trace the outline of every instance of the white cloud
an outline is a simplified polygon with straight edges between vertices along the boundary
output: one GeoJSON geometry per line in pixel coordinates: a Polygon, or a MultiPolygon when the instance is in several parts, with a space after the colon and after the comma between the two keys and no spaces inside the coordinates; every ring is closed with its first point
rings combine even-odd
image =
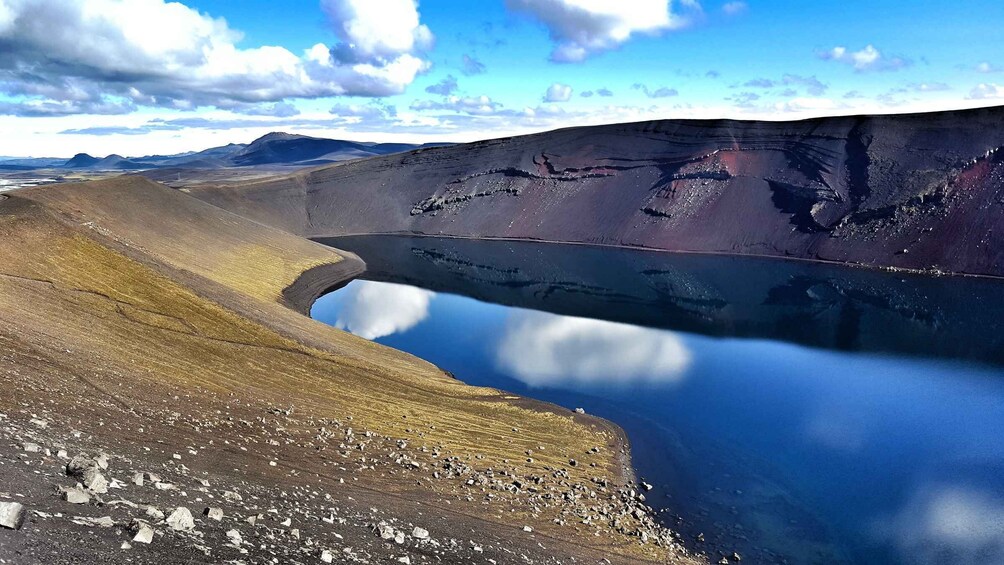
{"type": "Polygon", "coordinates": [[[496,354],[499,366],[509,371],[518,379],[532,386],[542,386],[640,382],[675,382],[681,379],[691,362],[691,353],[673,333],[611,322],[528,311],[520,311],[512,315],[500,340],[496,354]]]}
{"type": "Polygon", "coordinates": [[[375,339],[407,331],[428,317],[429,304],[436,293],[426,290],[404,285],[359,280],[343,290],[344,301],[335,326],[367,339],[375,339]]]}
{"type": "Polygon", "coordinates": [[[731,1],[726,3],[722,6],[722,10],[726,15],[733,16],[741,14],[748,10],[748,6],[747,2],[743,1],[731,1]]]}
{"type": "Polygon", "coordinates": [[[402,54],[430,48],[434,37],[429,29],[420,23],[416,0],[322,0],[321,4],[337,36],[342,40],[345,50],[341,53],[348,56],[348,62],[392,62],[402,54]]]}
{"type": "Polygon", "coordinates": [[[984,61],[976,65],[976,71],[980,73],[994,73],[999,72],[1002,70],[1000,67],[989,62],[984,61]]]}
{"type": "MultiPolygon", "coordinates": [[[[345,94],[379,96],[400,93],[429,64],[416,54],[432,41],[431,33],[420,22],[415,0],[333,0],[323,2],[340,42],[331,49],[320,42],[299,56],[280,46],[240,48],[242,34],[223,21],[176,2],[160,0],[1,0],[0,5],[0,41],[5,55],[0,60],[0,92],[28,100],[23,106],[27,114],[86,112],[111,113],[113,104],[128,112],[135,105],[188,109],[210,105],[228,109],[249,103],[275,102],[292,97],[310,98],[345,94]]],[[[5,113],[19,113],[17,103],[3,108],[5,113]]]]}
{"type": "MultiPolygon", "coordinates": [[[[556,44],[551,54],[551,59],[556,62],[579,62],[596,53],[616,48],[638,33],[653,34],[682,27],[687,23],[687,19],[671,11],[671,0],[633,0],[625,2],[612,2],[605,0],[506,0],[507,7],[512,10],[526,13],[541,21],[548,29],[552,40],[556,44]]],[[[685,0],[680,4],[693,10],[700,10],[696,0],[685,0]]]]}
{"type": "Polygon", "coordinates": [[[820,53],[819,57],[825,60],[831,60],[849,65],[859,72],[870,71],[888,71],[901,69],[910,65],[911,61],[902,57],[885,55],[872,45],[868,44],[860,50],[852,51],[843,46],[838,46],[828,51],[820,53]]]}
{"type": "Polygon", "coordinates": [[[481,115],[485,116],[494,114],[500,111],[502,106],[486,95],[466,97],[452,95],[444,97],[442,101],[424,100],[413,102],[410,107],[412,110],[423,111],[430,110],[451,111],[474,115],[481,115]]]}
{"type": "Polygon", "coordinates": [[[1004,86],[993,83],[981,83],[971,90],[968,96],[969,99],[979,100],[986,99],[995,99],[1004,98],[1004,86]]]}
{"type": "Polygon", "coordinates": [[[553,83],[547,90],[543,98],[544,102],[563,102],[568,101],[571,97],[573,90],[571,86],[558,83],[553,83]]]}
{"type": "Polygon", "coordinates": [[[918,491],[900,512],[890,523],[891,528],[878,527],[879,532],[886,529],[903,556],[904,561],[918,565],[933,565],[943,563],[1004,563],[1004,500],[990,493],[959,486],[947,486],[943,485],[925,488],[918,491]]]}

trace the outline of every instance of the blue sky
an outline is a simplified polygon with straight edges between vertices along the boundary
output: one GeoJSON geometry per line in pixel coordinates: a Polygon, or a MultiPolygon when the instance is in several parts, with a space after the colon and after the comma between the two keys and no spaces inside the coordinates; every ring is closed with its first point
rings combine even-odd
{"type": "Polygon", "coordinates": [[[1004,2],[986,0],[905,3],[885,0],[832,2],[685,0],[481,0],[477,2],[434,0],[305,0],[269,1],[185,0],[179,5],[156,0],[0,0],[0,155],[64,156],[80,151],[134,155],[177,152],[248,140],[273,130],[372,141],[464,141],[578,125],[650,119],[724,117],[781,120],[821,115],[904,112],[992,105],[1004,102],[1004,2]]]}

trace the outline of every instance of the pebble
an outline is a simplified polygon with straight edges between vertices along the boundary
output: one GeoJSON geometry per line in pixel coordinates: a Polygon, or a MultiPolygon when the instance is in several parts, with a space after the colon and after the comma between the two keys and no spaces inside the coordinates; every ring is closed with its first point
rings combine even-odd
{"type": "Polygon", "coordinates": [[[420,527],[416,527],[413,529],[412,536],[419,540],[425,540],[429,539],[430,535],[428,531],[420,527]]]}
{"type": "Polygon", "coordinates": [[[218,508],[209,507],[204,510],[203,514],[210,519],[217,521],[221,521],[224,517],[224,513],[222,509],[218,508]]]}

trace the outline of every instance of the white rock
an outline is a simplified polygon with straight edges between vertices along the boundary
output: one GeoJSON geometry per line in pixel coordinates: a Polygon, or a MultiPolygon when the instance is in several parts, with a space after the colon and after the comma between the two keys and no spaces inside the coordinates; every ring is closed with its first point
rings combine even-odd
{"type": "Polygon", "coordinates": [[[416,527],[413,529],[412,536],[415,538],[421,540],[425,540],[429,538],[429,532],[421,527],[416,527]]]}
{"type": "Polygon", "coordinates": [[[83,485],[96,494],[104,494],[108,492],[109,484],[106,478],[101,473],[97,472],[87,481],[83,485]]]}
{"type": "Polygon", "coordinates": [[[132,483],[137,486],[144,486],[144,473],[134,473],[131,479],[132,483]]]}
{"type": "Polygon", "coordinates": [[[148,506],[146,510],[146,515],[150,518],[157,522],[163,521],[165,518],[165,514],[157,508],[153,506],[148,506]]]}
{"type": "Polygon", "coordinates": [[[167,519],[168,526],[174,530],[179,531],[189,531],[195,528],[195,524],[194,519],[190,511],[184,507],[177,507],[167,519]]]}
{"type": "Polygon", "coordinates": [[[233,544],[239,546],[243,540],[241,535],[239,531],[235,529],[230,529],[226,534],[229,541],[233,544]]]}
{"type": "Polygon", "coordinates": [[[321,552],[320,559],[323,563],[333,563],[333,554],[329,550],[325,550],[321,552]]]}
{"type": "Polygon", "coordinates": [[[524,526],[523,529],[524,532],[531,533],[533,532],[533,528],[529,526],[524,526]]]}
{"type": "Polygon", "coordinates": [[[394,539],[395,543],[399,544],[403,544],[405,541],[405,536],[404,532],[400,531],[396,531],[395,534],[394,539]]]}
{"type": "Polygon", "coordinates": [[[394,528],[386,524],[380,524],[379,527],[379,533],[381,538],[385,540],[389,540],[394,538],[395,536],[394,528]]]}
{"type": "Polygon", "coordinates": [[[397,559],[398,562],[406,565],[410,565],[411,561],[410,562],[410,557],[406,556],[404,556],[397,559]]]}
{"type": "Polygon", "coordinates": [[[109,466],[108,456],[102,453],[97,456],[95,459],[95,461],[100,469],[107,470],[109,466]]]}
{"type": "Polygon", "coordinates": [[[41,451],[41,447],[37,444],[33,443],[23,443],[23,451],[30,453],[37,453],[41,451]]]}
{"type": "Polygon", "coordinates": [[[90,502],[90,495],[79,488],[76,487],[63,490],[63,499],[70,504],[86,504],[90,502]]]}
{"type": "Polygon", "coordinates": [[[208,518],[217,521],[221,521],[224,517],[224,513],[222,509],[213,507],[204,509],[204,515],[208,518]]]}
{"type": "Polygon", "coordinates": [[[4,528],[17,530],[22,527],[25,517],[25,511],[22,504],[15,502],[0,502],[0,525],[4,528]]]}
{"type": "Polygon", "coordinates": [[[154,531],[152,527],[144,522],[136,521],[134,525],[135,534],[132,541],[138,543],[148,544],[152,543],[154,536],[154,531]]]}

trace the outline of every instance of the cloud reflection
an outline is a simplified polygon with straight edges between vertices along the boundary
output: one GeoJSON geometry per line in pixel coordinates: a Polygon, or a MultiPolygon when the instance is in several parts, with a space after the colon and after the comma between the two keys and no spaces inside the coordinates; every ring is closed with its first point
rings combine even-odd
{"type": "Polygon", "coordinates": [[[334,326],[370,340],[406,331],[427,318],[429,314],[429,304],[435,293],[422,289],[398,284],[358,280],[343,290],[344,301],[334,326]]]}
{"type": "Polygon", "coordinates": [[[986,492],[958,486],[943,486],[936,488],[924,489],[916,494],[893,522],[893,532],[894,540],[907,562],[919,565],[932,565],[944,563],[1004,563],[1004,499],[986,492]]]}
{"type": "Polygon", "coordinates": [[[611,322],[529,311],[518,311],[509,319],[497,348],[497,364],[520,380],[532,386],[641,382],[675,382],[681,379],[692,358],[690,351],[674,333],[611,322]]]}

